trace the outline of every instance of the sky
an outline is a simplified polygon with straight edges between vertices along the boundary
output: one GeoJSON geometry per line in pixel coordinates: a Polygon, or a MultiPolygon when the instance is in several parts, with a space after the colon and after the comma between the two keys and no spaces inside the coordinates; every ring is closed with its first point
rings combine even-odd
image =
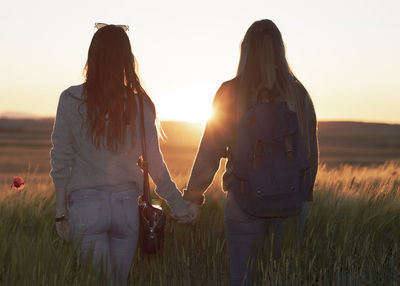
{"type": "Polygon", "coordinates": [[[55,116],[60,93],[71,85],[81,84],[89,45],[95,31],[94,23],[99,22],[130,25],[129,35],[134,54],[139,64],[139,75],[147,91],[155,103],[159,119],[164,120],[179,120],[204,122],[209,114],[212,100],[221,83],[235,76],[239,58],[240,44],[247,29],[256,20],[267,18],[273,20],[281,31],[286,47],[288,61],[293,71],[310,93],[319,120],[352,120],[374,122],[400,123],[400,84],[398,67],[400,63],[400,16],[400,1],[342,0],[329,1],[307,0],[299,1],[265,0],[163,1],[76,1],[52,1],[48,0],[26,1],[0,0],[0,114],[11,111],[46,116],[55,116]]]}

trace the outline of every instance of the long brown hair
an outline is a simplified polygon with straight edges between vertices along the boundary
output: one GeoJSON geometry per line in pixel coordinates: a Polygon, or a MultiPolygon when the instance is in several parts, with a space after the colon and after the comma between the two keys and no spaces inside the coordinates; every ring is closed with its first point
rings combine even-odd
{"type": "MultiPolygon", "coordinates": [[[[307,99],[311,103],[310,95],[293,73],[286,58],[285,47],[281,33],[277,27],[271,20],[264,19],[255,22],[251,25],[245,35],[241,45],[241,51],[239,64],[237,74],[239,81],[239,92],[242,102],[249,105],[256,101],[257,97],[261,95],[273,100],[278,100],[286,101],[290,109],[296,112],[301,126],[301,133],[304,138],[309,138],[309,134],[308,122],[305,122],[305,107],[307,99]]],[[[310,146],[305,146],[307,151],[310,146]]],[[[308,140],[303,140],[303,142],[308,142],[308,140]]]]}
{"type": "Polygon", "coordinates": [[[87,118],[85,122],[88,127],[88,134],[96,148],[106,146],[111,152],[117,152],[126,145],[126,133],[129,128],[131,132],[130,142],[133,146],[133,142],[137,112],[137,106],[135,97],[142,96],[149,105],[155,114],[155,109],[154,105],[144,89],[141,85],[136,69],[135,57],[132,52],[130,42],[128,36],[122,28],[114,25],[108,25],[99,29],[93,36],[89,49],[87,62],[85,66],[85,100],[87,108],[87,118]]]}

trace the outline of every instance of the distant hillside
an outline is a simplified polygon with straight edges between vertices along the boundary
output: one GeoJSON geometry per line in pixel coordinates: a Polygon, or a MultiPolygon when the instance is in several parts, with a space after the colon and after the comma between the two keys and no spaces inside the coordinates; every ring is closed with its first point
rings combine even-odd
{"type": "Polygon", "coordinates": [[[27,119],[16,119],[4,118],[0,118],[0,132],[46,132],[50,133],[53,126],[54,118],[27,119]]]}
{"type": "MultiPolygon", "coordinates": [[[[400,124],[390,124],[352,122],[319,122],[319,138],[320,162],[329,166],[337,166],[341,164],[362,165],[381,164],[389,160],[400,160],[400,124]]],[[[50,137],[54,118],[40,119],[12,119],[0,118],[0,166],[0,173],[13,173],[27,170],[29,165],[41,172],[48,172],[50,167],[49,160],[49,151],[51,147],[50,137]]],[[[204,125],[192,123],[167,121],[160,123],[167,137],[166,141],[160,143],[166,164],[175,172],[190,171],[203,131],[204,125]]]]}
{"type": "MultiPolygon", "coordinates": [[[[319,136],[322,137],[349,136],[400,136],[400,124],[371,123],[344,121],[320,121],[318,124],[319,136]]],[[[161,124],[162,128],[166,135],[167,142],[179,145],[188,145],[197,144],[199,139],[201,136],[205,125],[198,123],[191,123],[179,121],[162,121],[161,124]]],[[[0,118],[0,132],[18,132],[22,131],[29,132],[42,131],[47,132],[51,132],[54,120],[54,118],[28,119],[18,119],[0,118]]]]}
{"type": "Polygon", "coordinates": [[[323,136],[332,134],[335,135],[382,135],[400,135],[400,124],[371,123],[360,122],[344,121],[320,121],[318,124],[319,130],[319,134],[323,136]]]}
{"type": "Polygon", "coordinates": [[[5,111],[0,113],[0,118],[17,119],[40,119],[40,116],[35,115],[30,113],[25,112],[9,111],[5,111]]]}

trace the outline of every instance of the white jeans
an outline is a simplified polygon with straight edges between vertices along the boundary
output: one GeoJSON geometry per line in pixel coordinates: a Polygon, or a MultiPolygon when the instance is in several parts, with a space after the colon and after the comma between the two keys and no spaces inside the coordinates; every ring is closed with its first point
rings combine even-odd
{"type": "Polygon", "coordinates": [[[70,208],[69,212],[71,233],[73,239],[77,244],[80,249],[81,260],[86,262],[89,257],[94,266],[99,268],[99,272],[107,273],[112,283],[121,283],[121,285],[126,285],[133,258],[135,253],[138,239],[139,224],[136,186],[134,183],[115,186],[105,186],[88,189],[82,189],[72,192],[69,199],[70,208]],[[103,261],[102,265],[99,264],[103,261]]]}

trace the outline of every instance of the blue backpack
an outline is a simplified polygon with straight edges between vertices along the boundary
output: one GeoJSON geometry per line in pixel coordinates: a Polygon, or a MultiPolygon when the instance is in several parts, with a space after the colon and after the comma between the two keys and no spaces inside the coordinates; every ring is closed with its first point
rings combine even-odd
{"type": "Polygon", "coordinates": [[[248,110],[239,121],[237,129],[238,145],[238,154],[234,161],[233,173],[234,177],[231,189],[240,208],[249,214],[260,217],[288,217],[298,215],[311,187],[311,176],[309,170],[309,164],[300,140],[299,127],[297,114],[288,108],[286,102],[275,102],[263,103],[259,102],[248,110]]]}

